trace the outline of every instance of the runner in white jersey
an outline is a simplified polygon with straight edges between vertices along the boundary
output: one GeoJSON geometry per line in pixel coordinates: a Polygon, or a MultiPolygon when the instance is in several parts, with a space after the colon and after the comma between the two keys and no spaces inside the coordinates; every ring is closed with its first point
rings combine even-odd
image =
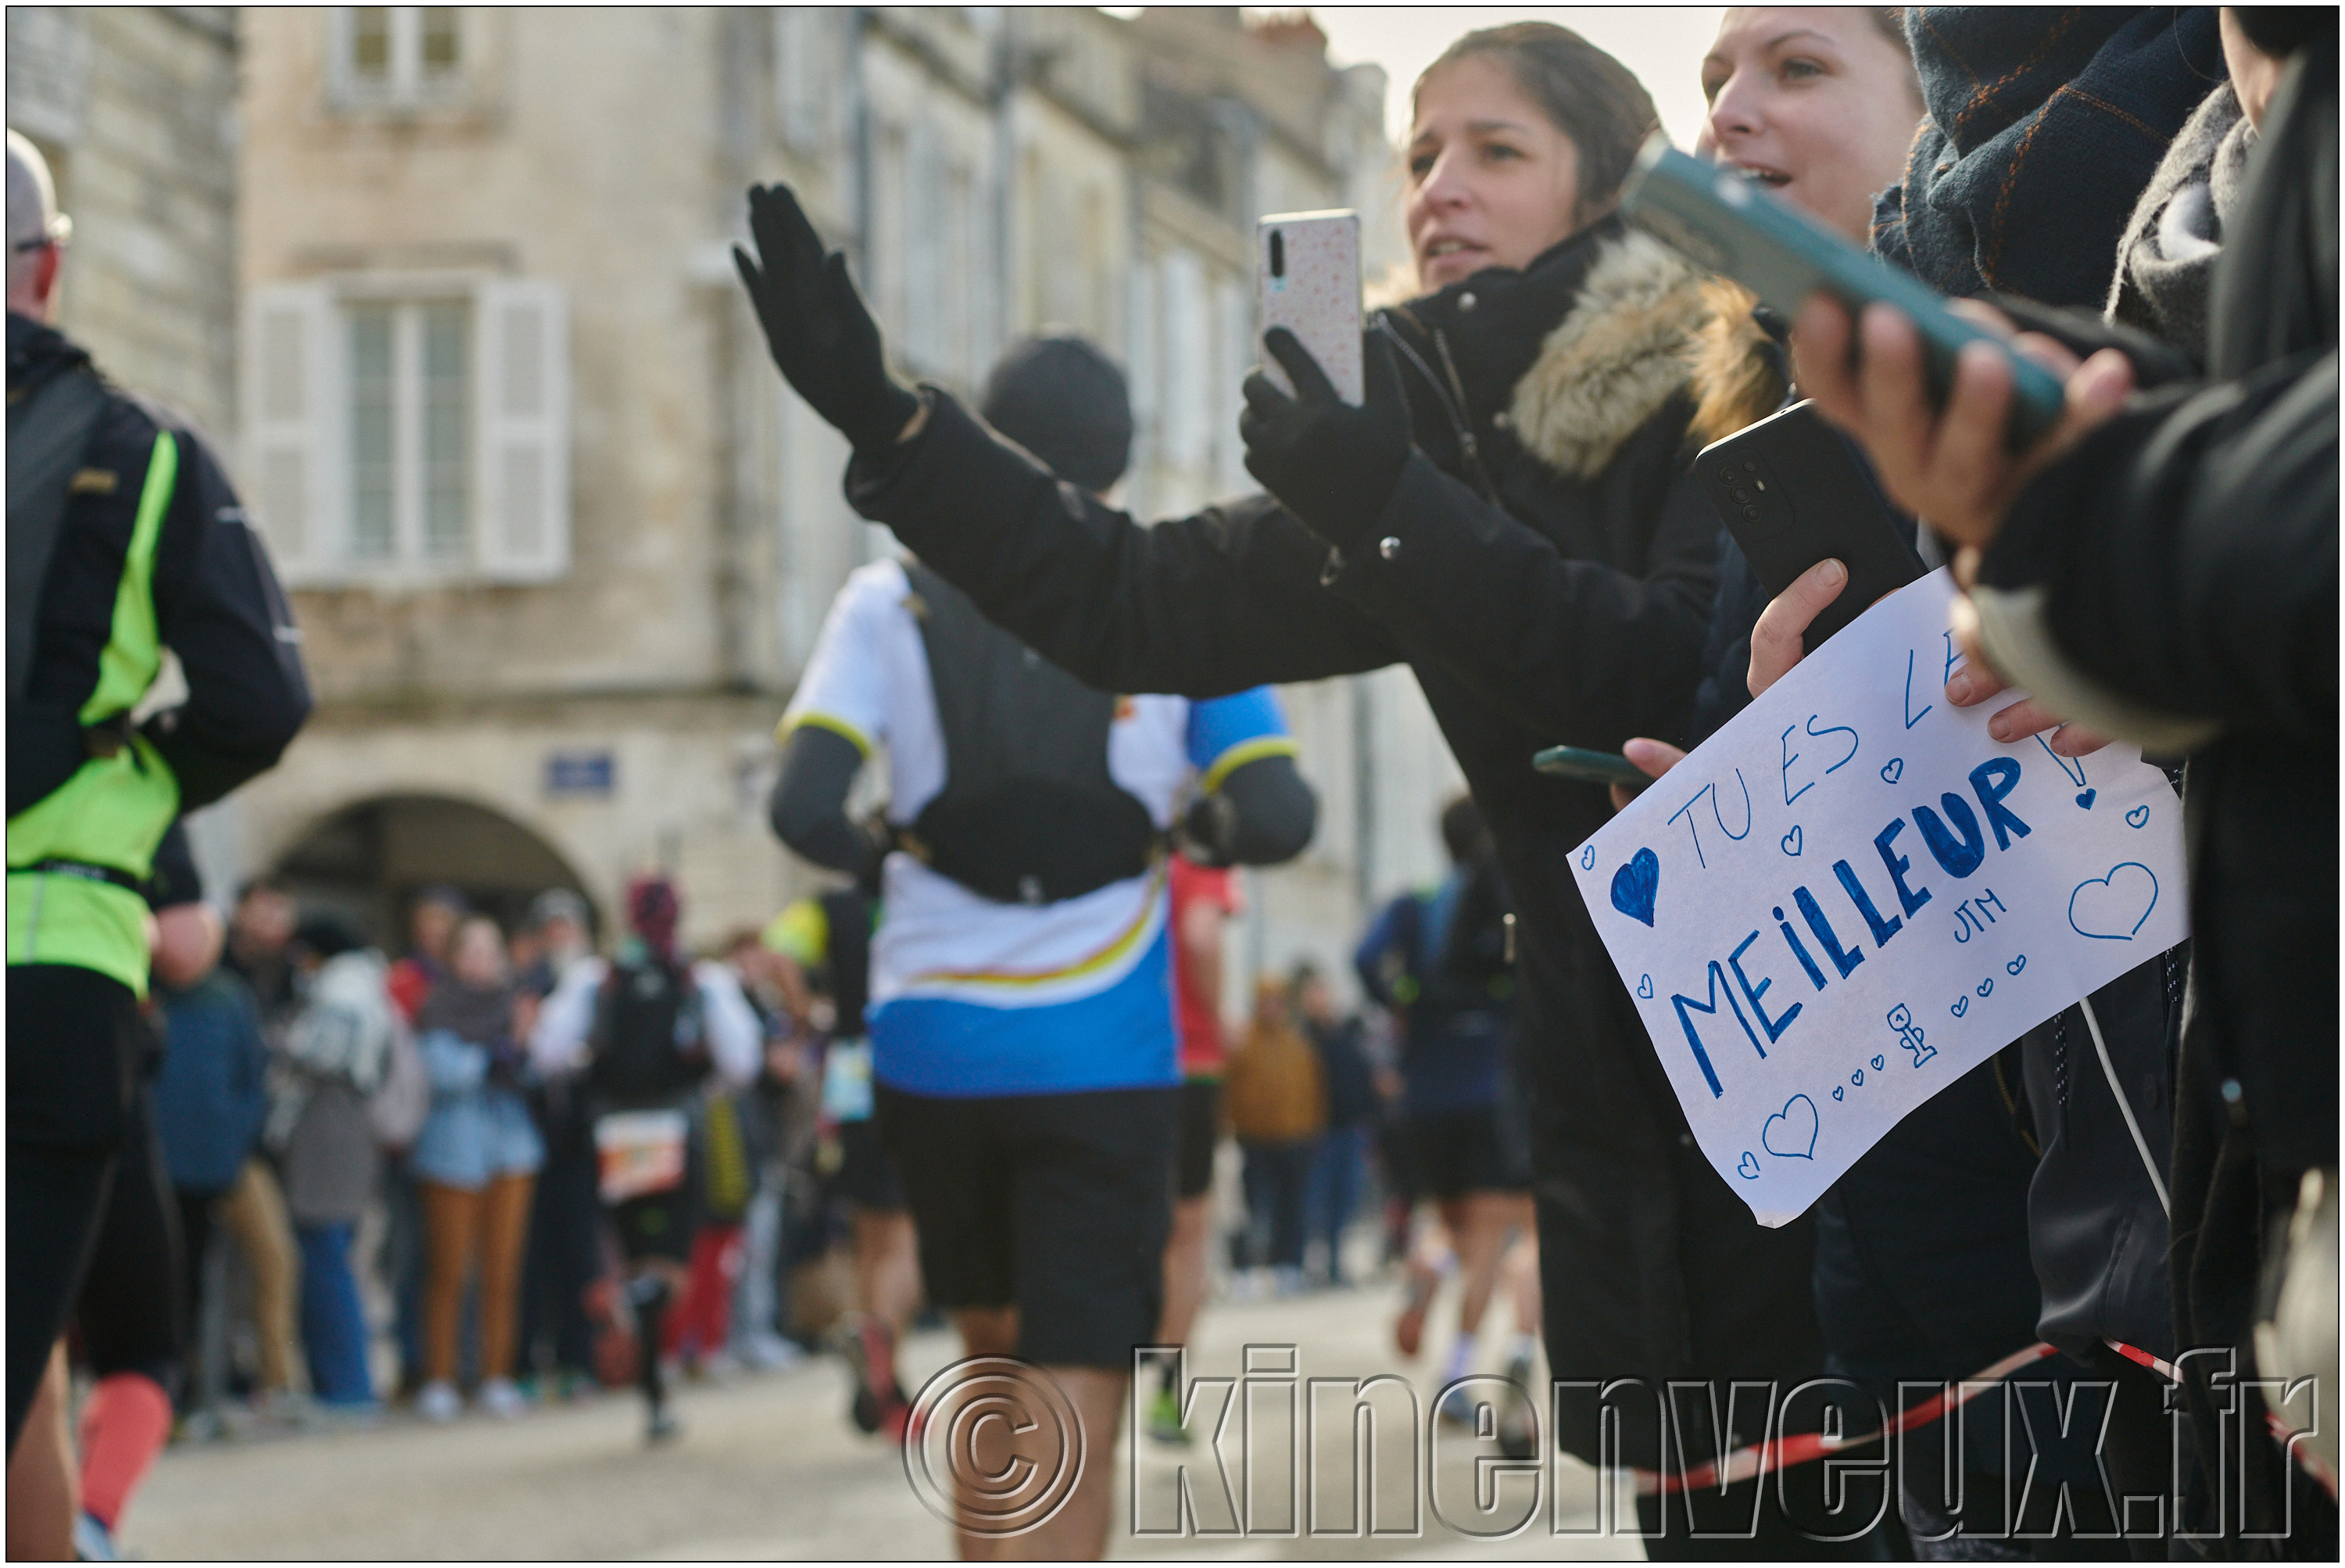
{"type": "MultiPolygon", "coordinates": [[[[1166,849],[1174,836],[1209,864],[1289,859],[1308,842],[1315,809],[1274,697],[1265,687],[1209,700],[1092,693],[982,619],[962,595],[918,565],[884,561],[857,571],[836,599],[783,726],[787,751],[773,808],[777,832],[808,859],[861,876],[879,862],[884,914],[873,939],[868,1023],[879,1134],[910,1197],[929,1298],[954,1314],[969,1353],[1018,1355],[1059,1380],[1099,1447],[1066,1506],[1033,1531],[1003,1540],[964,1535],[964,1550],[1058,1557],[1097,1555],[1106,1544],[1112,1446],[1136,1346],[1150,1343],[1159,1314],[1179,1083],[1170,970],[1166,849]],[[873,759],[883,766],[888,802],[878,824],[850,823],[844,806],[855,773],[873,759]]],[[[1121,375],[1088,344],[1045,338],[1013,350],[989,389],[987,416],[1074,484],[1099,491],[1120,474],[1129,433],[1121,375]]]]}

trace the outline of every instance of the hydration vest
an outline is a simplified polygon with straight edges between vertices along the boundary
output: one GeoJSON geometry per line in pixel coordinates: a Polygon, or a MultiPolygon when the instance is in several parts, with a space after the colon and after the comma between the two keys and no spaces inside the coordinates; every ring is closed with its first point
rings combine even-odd
{"type": "Polygon", "coordinates": [[[1162,838],[1143,803],[1112,780],[1108,769],[1108,739],[1119,699],[1082,684],[986,619],[968,597],[922,564],[907,564],[946,752],[946,785],[899,837],[901,846],[945,876],[994,901],[1041,905],[1070,899],[1148,871],[1162,838]]]}
{"type": "MultiPolygon", "coordinates": [[[[151,873],[153,854],[178,809],[178,781],[157,750],[126,722],[161,671],[161,647],[152,584],[157,544],[178,477],[178,443],[168,431],[157,431],[151,450],[95,687],[76,716],[89,739],[86,760],[65,783],[7,821],[6,962],[10,964],[55,963],[87,968],[118,981],[144,998],[148,983],[147,907],[139,889],[151,873]]],[[[56,375],[9,413],[8,552],[9,687],[11,703],[21,698],[31,672],[42,584],[67,517],[68,490],[94,428],[113,395],[86,370],[56,375]]]]}

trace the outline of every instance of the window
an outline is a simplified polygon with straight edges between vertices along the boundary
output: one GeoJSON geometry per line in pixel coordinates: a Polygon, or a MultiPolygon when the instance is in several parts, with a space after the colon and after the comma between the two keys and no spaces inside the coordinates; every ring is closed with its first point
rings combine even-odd
{"type": "Polygon", "coordinates": [[[819,8],[784,7],[774,10],[775,93],[777,119],[784,142],[802,153],[820,152],[827,142],[831,107],[830,82],[836,67],[831,57],[831,17],[819,8]]]}
{"type": "Polygon", "coordinates": [[[244,384],[249,499],[288,582],[536,581],[561,575],[569,557],[566,305],[558,286],[511,280],[424,280],[408,288],[372,279],[272,286],[257,290],[248,303],[244,384]]]}
{"type": "Polygon", "coordinates": [[[411,107],[446,97],[461,87],[463,53],[461,7],[389,6],[340,8],[332,13],[330,76],[338,100],[351,107],[411,107]]]}

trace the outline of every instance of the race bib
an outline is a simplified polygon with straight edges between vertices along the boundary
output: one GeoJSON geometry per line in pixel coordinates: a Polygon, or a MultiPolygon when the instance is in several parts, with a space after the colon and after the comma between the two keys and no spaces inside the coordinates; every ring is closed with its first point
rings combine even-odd
{"type": "Polygon", "coordinates": [[[672,1190],[685,1181],[687,1118],[682,1110],[664,1109],[614,1114],[598,1119],[594,1129],[600,1195],[604,1202],[614,1204],[672,1190]]]}
{"type": "Polygon", "coordinates": [[[823,1114],[836,1124],[869,1120],[874,1107],[872,1054],[870,1044],[864,1040],[834,1041],[826,1054],[821,1093],[823,1114]]]}

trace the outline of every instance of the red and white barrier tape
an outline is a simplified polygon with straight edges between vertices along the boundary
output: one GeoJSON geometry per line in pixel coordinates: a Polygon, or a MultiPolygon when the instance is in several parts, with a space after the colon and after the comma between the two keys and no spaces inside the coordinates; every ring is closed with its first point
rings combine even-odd
{"type": "Polygon", "coordinates": [[[1934,1422],[2008,1376],[2057,1352],[2053,1345],[2038,1343],[2002,1359],[1974,1376],[1896,1414],[1882,1431],[1834,1441],[1817,1433],[1796,1434],[1738,1449],[1675,1477],[1641,1470],[1634,1471],[1639,1494],[1700,1490],[1737,1483],[1913,1431],[1934,1422]]]}
{"type": "MultiPolygon", "coordinates": [[[[2299,1434],[2268,1406],[2264,1421],[2269,1434],[2335,1500],[2340,1496],[2339,1477],[2318,1453],[2293,1441],[2299,1434]]],[[[2170,1382],[2178,1384],[2181,1380],[2178,1368],[2147,1351],[2111,1339],[2103,1342],[2118,1354],[2155,1372],[2170,1382]]]]}
{"type": "MultiPolygon", "coordinates": [[[[1903,1434],[1934,1422],[2006,1378],[2058,1352],[2054,1345],[2040,1342],[2005,1358],[1976,1374],[1897,1414],[1880,1431],[1833,1441],[1816,1433],[1796,1434],[1740,1448],[1676,1476],[1642,1470],[1633,1471],[1639,1495],[1695,1491],[1734,1484],[1903,1434]]],[[[2297,1434],[2274,1413],[2266,1410],[2266,1430],[2334,1498],[2339,1495],[2338,1477],[2316,1452],[2290,1441],[2297,1434]]],[[[2174,1383],[2182,1381],[2178,1368],[2146,1350],[2109,1339],[2109,1349],[2174,1383]]]]}

